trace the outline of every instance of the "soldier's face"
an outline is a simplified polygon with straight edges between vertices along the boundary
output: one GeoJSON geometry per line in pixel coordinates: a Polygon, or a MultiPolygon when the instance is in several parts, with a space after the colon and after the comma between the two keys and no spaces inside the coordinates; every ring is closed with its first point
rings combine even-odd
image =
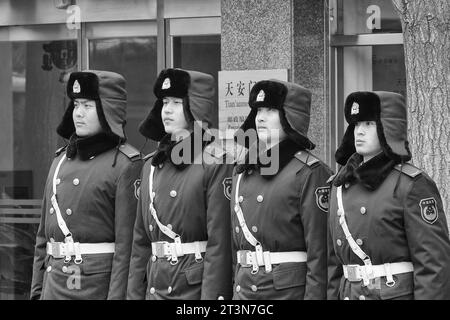
{"type": "Polygon", "coordinates": [[[100,132],[102,129],[98,116],[96,108],[96,103],[94,100],[82,99],[75,99],[74,101],[73,120],[76,132],[79,137],[85,137],[92,136],[100,132]]]}
{"type": "Polygon", "coordinates": [[[283,129],[280,121],[279,110],[273,108],[269,108],[263,107],[258,109],[255,120],[255,124],[258,136],[259,139],[269,143],[273,145],[286,138],[286,134],[283,129]]]}
{"type": "Polygon", "coordinates": [[[368,160],[382,151],[377,132],[376,125],[376,121],[362,121],[355,124],[354,135],[356,152],[364,157],[364,161],[368,160]]]}
{"type": "Polygon", "coordinates": [[[188,124],[185,118],[183,110],[183,99],[174,97],[164,97],[163,100],[163,106],[161,112],[161,116],[162,120],[166,133],[175,134],[188,128],[188,124]]]}

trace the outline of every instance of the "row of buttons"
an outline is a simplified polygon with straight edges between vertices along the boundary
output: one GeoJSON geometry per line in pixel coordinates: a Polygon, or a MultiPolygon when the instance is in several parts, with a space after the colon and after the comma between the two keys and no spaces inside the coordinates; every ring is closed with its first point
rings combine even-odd
{"type": "MultiPolygon", "coordinates": [[[[365,215],[367,213],[367,209],[365,207],[361,207],[360,209],[360,213],[363,215],[365,215]]],[[[343,211],[339,210],[337,210],[337,214],[339,217],[343,215],[343,211]]]]}
{"type": "MultiPolygon", "coordinates": [[[[77,178],[74,178],[72,182],[74,184],[72,185],[78,186],[80,182],[81,181],[77,178]]],[[[61,179],[59,178],[57,180],[56,178],[56,183],[58,186],[61,182],[61,179]]]]}
{"type": "MultiPolygon", "coordinates": [[[[363,245],[363,240],[359,239],[357,239],[356,242],[359,246],[363,245]]],[[[337,243],[338,246],[341,246],[343,243],[341,239],[337,239],[336,243],[337,243]]]]}
{"type": "MultiPolygon", "coordinates": [[[[68,216],[72,215],[73,212],[72,211],[69,207],[67,210],[66,208],[66,213],[68,216]]],[[[49,211],[49,212],[51,215],[55,213],[55,210],[52,206],[49,211]]]]}
{"type": "MultiPolygon", "coordinates": [[[[264,198],[262,195],[258,195],[256,199],[258,203],[259,201],[260,203],[263,202],[264,198]]],[[[244,199],[243,196],[239,196],[238,199],[239,202],[242,203],[244,199]]]]}
{"type": "MultiPolygon", "coordinates": [[[[255,234],[258,230],[259,229],[255,226],[252,226],[251,229],[255,234]]],[[[240,232],[240,230],[239,226],[236,226],[235,228],[235,232],[238,233],[240,232]]]]}
{"type": "MultiPolygon", "coordinates": [[[[258,290],[257,286],[255,285],[253,285],[250,287],[253,292],[257,292],[258,290]]],[[[237,285],[235,289],[237,291],[235,292],[240,292],[241,290],[241,286],[239,285],[237,285]]]]}

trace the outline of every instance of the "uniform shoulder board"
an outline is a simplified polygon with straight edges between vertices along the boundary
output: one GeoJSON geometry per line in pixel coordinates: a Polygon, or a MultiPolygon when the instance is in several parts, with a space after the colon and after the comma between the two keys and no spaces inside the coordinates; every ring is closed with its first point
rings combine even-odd
{"type": "Polygon", "coordinates": [[[55,151],[55,157],[58,157],[62,152],[66,150],[67,146],[66,144],[65,146],[64,146],[60,148],[55,151]]]}
{"type": "Polygon", "coordinates": [[[334,175],[330,176],[326,183],[328,184],[332,183],[334,179],[337,175],[339,173],[335,173],[337,174],[332,174],[334,175]]]}
{"type": "Polygon", "coordinates": [[[411,177],[411,178],[415,178],[416,177],[423,172],[422,170],[416,167],[411,164],[407,163],[403,164],[399,164],[395,166],[395,169],[398,171],[402,172],[407,175],[411,177]]]}
{"type": "Polygon", "coordinates": [[[142,157],[139,151],[128,143],[125,143],[121,145],[119,149],[125,155],[132,161],[134,161],[142,159],[142,157]]]}
{"type": "Polygon", "coordinates": [[[301,151],[297,152],[295,155],[296,158],[305,164],[310,167],[321,161],[309,152],[304,150],[301,151]]]}
{"type": "Polygon", "coordinates": [[[157,150],[154,151],[144,157],[143,158],[144,161],[146,161],[151,158],[156,154],[157,150]]]}

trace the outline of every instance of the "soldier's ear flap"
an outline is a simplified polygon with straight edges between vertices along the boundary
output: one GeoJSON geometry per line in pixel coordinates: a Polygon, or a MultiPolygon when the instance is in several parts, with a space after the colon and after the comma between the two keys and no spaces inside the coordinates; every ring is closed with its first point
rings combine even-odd
{"type": "Polygon", "coordinates": [[[65,112],[61,121],[56,130],[57,133],[62,137],[66,139],[69,139],[71,135],[75,132],[75,126],[74,126],[72,114],[73,114],[74,104],[73,100],[70,100],[68,107],[65,112]]]}
{"type": "Polygon", "coordinates": [[[143,136],[152,140],[159,141],[163,138],[166,133],[162,121],[161,117],[161,113],[163,102],[161,99],[157,99],[152,109],[149,113],[147,117],[140,123],[138,130],[143,136]]]}
{"type": "Polygon", "coordinates": [[[339,147],[336,151],[335,154],[335,159],[337,163],[341,165],[345,165],[350,157],[351,157],[356,151],[354,143],[354,129],[355,125],[353,124],[349,124],[339,147]]]}

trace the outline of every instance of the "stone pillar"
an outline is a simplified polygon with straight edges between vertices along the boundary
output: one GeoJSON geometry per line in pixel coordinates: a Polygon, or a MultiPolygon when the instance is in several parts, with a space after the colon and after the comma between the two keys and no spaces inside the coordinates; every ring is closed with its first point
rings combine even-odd
{"type": "Polygon", "coordinates": [[[309,132],[309,137],[318,147],[312,152],[330,165],[329,138],[329,105],[327,101],[327,95],[328,87],[325,69],[325,65],[327,51],[324,15],[324,1],[296,0],[221,0],[222,27],[221,58],[222,70],[269,69],[288,69],[289,80],[304,86],[311,90],[313,94],[312,99],[311,120],[309,132]]]}

